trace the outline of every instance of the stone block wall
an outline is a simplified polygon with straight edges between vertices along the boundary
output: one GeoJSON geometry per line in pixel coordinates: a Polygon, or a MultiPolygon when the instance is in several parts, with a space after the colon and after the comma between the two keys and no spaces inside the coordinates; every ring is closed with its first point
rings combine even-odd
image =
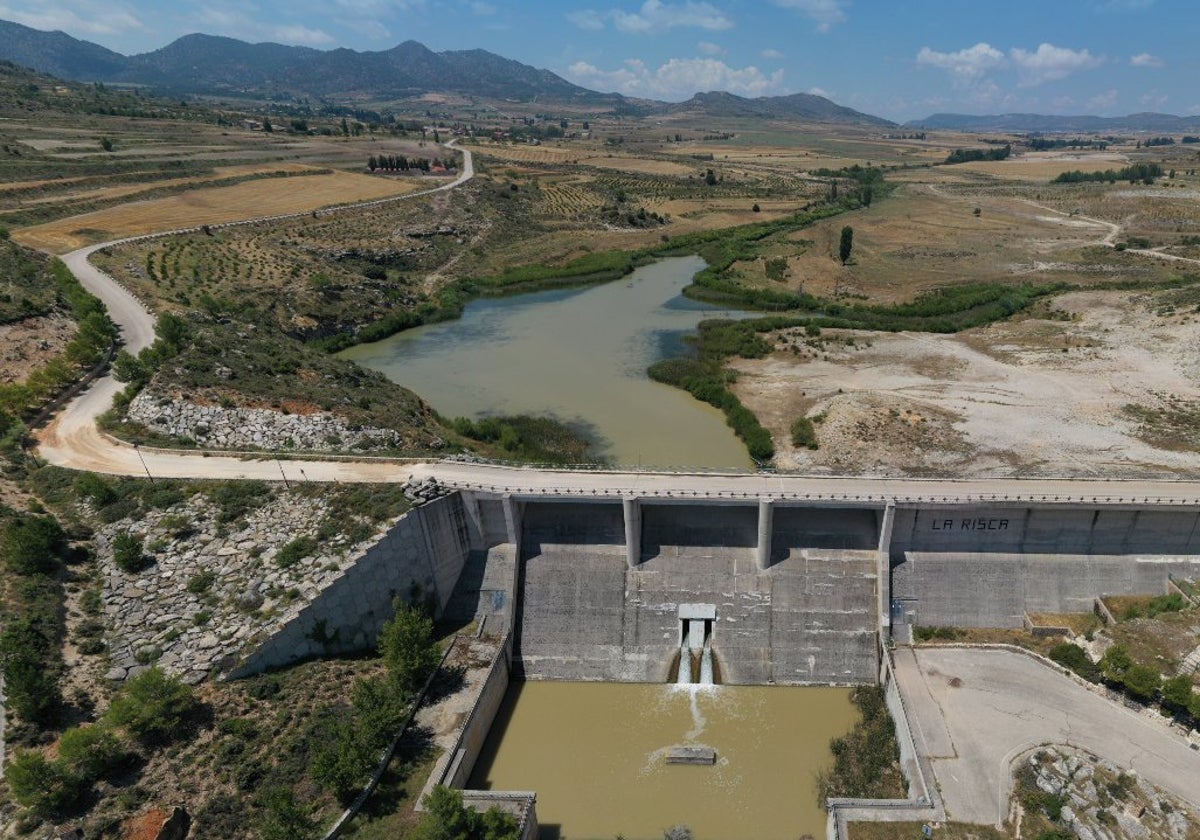
{"type": "Polygon", "coordinates": [[[316,598],[244,658],[230,674],[235,678],[316,656],[364,649],[373,646],[384,623],[393,616],[393,598],[407,599],[415,584],[421,592],[434,598],[440,611],[447,605],[469,552],[468,529],[460,495],[454,494],[411,510],[377,543],[316,598]]]}

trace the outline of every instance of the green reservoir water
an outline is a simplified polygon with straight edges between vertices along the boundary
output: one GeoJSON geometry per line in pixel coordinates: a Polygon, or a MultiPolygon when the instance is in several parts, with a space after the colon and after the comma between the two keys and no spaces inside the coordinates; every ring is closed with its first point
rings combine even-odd
{"type": "Polygon", "coordinates": [[[339,355],[381,372],[424,397],[444,417],[522,414],[548,415],[579,428],[597,444],[598,453],[622,465],[752,468],[744,446],[726,425],[723,414],[682,391],[649,380],[645,369],[654,362],[679,352],[682,338],[707,317],[742,317],[683,297],[681,291],[705,264],[697,257],[668,258],[641,268],[626,278],[588,288],[546,291],[511,297],[478,299],[468,304],[461,319],[417,328],[374,343],[352,347],[339,355]]]}

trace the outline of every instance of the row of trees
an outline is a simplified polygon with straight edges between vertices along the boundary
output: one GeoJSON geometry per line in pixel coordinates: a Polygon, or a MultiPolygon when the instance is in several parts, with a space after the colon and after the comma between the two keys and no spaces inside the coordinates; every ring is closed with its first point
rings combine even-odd
{"type": "Polygon", "coordinates": [[[449,159],[410,158],[403,155],[373,155],[368,158],[367,167],[369,171],[374,172],[378,170],[387,171],[408,171],[417,170],[428,173],[433,166],[439,166],[449,169],[455,165],[453,160],[449,159]]]}
{"type": "Polygon", "coordinates": [[[1087,172],[1076,170],[1060,173],[1051,183],[1067,183],[1100,182],[1114,183],[1118,181],[1127,181],[1132,184],[1140,181],[1147,185],[1153,184],[1156,179],[1164,175],[1164,171],[1161,166],[1155,163],[1139,163],[1118,170],[1110,169],[1101,171],[1087,172]]]}
{"type": "Polygon", "coordinates": [[[1006,144],[998,148],[990,149],[956,149],[947,157],[944,163],[949,164],[956,164],[969,162],[992,161],[1006,160],[1011,154],[1011,144],[1006,144]]]}

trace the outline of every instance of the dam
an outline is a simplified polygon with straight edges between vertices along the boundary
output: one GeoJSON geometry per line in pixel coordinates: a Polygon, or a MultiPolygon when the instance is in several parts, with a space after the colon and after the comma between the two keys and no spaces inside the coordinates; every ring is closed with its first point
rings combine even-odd
{"type": "MultiPolygon", "coordinates": [[[[418,589],[434,602],[441,616],[504,639],[502,656],[492,670],[459,745],[433,780],[459,787],[506,782],[504,754],[487,743],[493,720],[508,720],[503,704],[510,684],[639,684],[664,697],[680,682],[704,682],[705,658],[718,691],[775,686],[828,687],[876,684],[891,672],[890,641],[910,639],[913,626],[1021,627],[1028,613],[1090,612],[1098,596],[1166,593],[1170,579],[1200,577],[1200,501],[1190,498],[1068,495],[835,493],[790,492],[786,483],[756,476],[761,492],[728,477],[712,477],[712,492],[662,490],[664,483],[685,487],[696,477],[621,476],[621,487],[605,487],[606,475],[555,474],[555,485],[537,487],[517,469],[503,478],[508,485],[443,481],[440,496],[408,512],[371,551],[243,660],[233,676],[283,665],[305,657],[369,647],[392,612],[392,599],[418,589]]],[[[724,745],[683,740],[682,747],[715,746],[717,767],[684,767],[689,772],[723,771],[724,745]]],[[[819,831],[793,814],[778,836],[819,831]]],[[[786,702],[787,721],[807,719],[803,703],[786,702]]],[[[811,735],[824,745],[836,728],[811,735]]],[[[673,746],[651,738],[648,752],[673,746]]],[[[655,765],[638,773],[666,773],[655,765]]],[[[575,762],[569,748],[560,761],[575,762]]]]}
{"type": "Polygon", "coordinates": [[[718,497],[553,489],[510,492],[444,486],[444,496],[411,511],[359,562],[242,661],[238,674],[280,665],[320,652],[310,636],[319,621],[339,640],[329,652],[366,648],[390,615],[392,598],[416,587],[433,597],[442,618],[482,622],[492,632],[512,632],[513,672],[528,679],[664,683],[671,679],[689,634],[699,632],[711,650],[714,666],[726,684],[855,685],[877,680],[880,646],[912,626],[1020,627],[1027,612],[1089,612],[1098,595],[1163,594],[1170,578],[1200,576],[1200,501],[1093,497],[967,499],[729,494],[718,497]]]}

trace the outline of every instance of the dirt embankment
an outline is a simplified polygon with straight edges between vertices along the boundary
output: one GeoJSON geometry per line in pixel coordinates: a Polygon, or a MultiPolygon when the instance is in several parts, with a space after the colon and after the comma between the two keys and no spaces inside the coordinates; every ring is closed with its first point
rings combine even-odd
{"type": "Polygon", "coordinates": [[[1200,317],[1190,308],[1173,313],[1148,297],[1126,292],[1078,292],[1054,299],[1052,311],[955,335],[853,333],[829,330],[816,341],[795,330],[775,336],[778,352],[763,360],[737,360],[734,364],[740,375],[735,391],[774,434],[781,467],[814,472],[980,477],[1001,475],[1142,476],[1188,473],[1200,466],[1200,452],[1184,438],[1168,444],[1160,426],[1181,410],[1200,408],[1200,317]],[[819,450],[795,449],[790,442],[790,424],[802,414],[816,419],[819,450]]]}

